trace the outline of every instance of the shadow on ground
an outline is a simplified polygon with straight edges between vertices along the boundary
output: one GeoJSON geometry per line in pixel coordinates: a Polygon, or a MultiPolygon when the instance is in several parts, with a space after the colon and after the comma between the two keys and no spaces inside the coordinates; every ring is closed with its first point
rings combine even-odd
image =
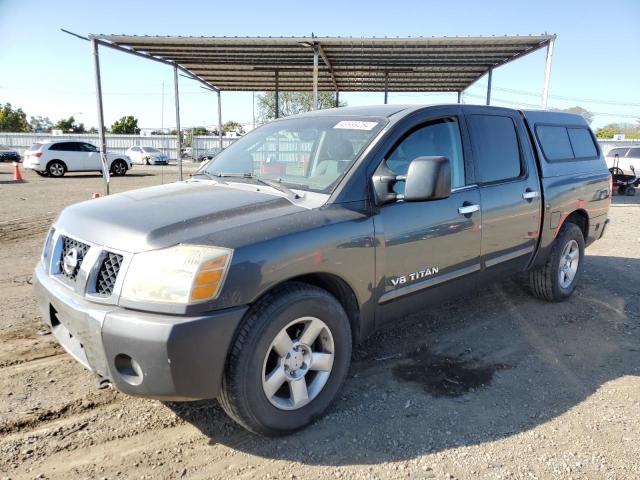
{"type": "Polygon", "coordinates": [[[213,444],[219,443],[253,455],[319,465],[373,464],[410,459],[427,453],[497,440],[528,430],[566,412],[586,399],[605,383],[625,375],[640,375],[640,259],[588,256],[580,288],[568,302],[547,303],[531,298],[525,285],[526,278],[507,280],[454,303],[432,308],[393,329],[378,334],[355,349],[353,366],[342,393],[330,411],[309,428],[283,439],[266,439],[250,434],[230,421],[215,402],[167,403],[175,413],[201,430],[213,444]]]}

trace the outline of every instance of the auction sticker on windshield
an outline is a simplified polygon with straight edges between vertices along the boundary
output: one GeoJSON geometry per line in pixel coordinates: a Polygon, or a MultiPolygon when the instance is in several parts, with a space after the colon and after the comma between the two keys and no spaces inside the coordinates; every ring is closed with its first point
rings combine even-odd
{"type": "Polygon", "coordinates": [[[371,130],[378,125],[378,122],[360,121],[340,121],[332,128],[337,129],[364,130],[371,130]]]}

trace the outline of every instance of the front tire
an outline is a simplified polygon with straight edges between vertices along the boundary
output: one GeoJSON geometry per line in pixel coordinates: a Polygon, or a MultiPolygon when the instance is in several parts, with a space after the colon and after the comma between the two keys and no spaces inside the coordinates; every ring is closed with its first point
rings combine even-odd
{"type": "Polygon", "coordinates": [[[348,373],[351,357],[352,341],[349,319],[339,302],[325,290],[301,283],[289,283],[277,288],[252,307],[239,327],[227,360],[219,402],[227,414],[238,423],[254,433],[269,436],[278,436],[292,433],[308,425],[322,415],[336,397],[348,373]]]}
{"type": "Polygon", "coordinates": [[[529,272],[530,285],[533,295],[544,300],[556,302],[562,301],[569,297],[575,289],[583,270],[585,243],[582,232],[578,226],[568,221],[562,227],[552,247],[551,253],[544,266],[529,272]]]}

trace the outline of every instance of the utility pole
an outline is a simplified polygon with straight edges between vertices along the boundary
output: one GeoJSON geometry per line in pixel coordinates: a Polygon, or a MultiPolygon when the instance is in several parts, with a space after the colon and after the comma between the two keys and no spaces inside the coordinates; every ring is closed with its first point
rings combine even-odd
{"type": "Polygon", "coordinates": [[[164,133],[164,82],[162,82],[162,86],[161,95],[162,96],[161,103],[161,132],[164,133]]]}

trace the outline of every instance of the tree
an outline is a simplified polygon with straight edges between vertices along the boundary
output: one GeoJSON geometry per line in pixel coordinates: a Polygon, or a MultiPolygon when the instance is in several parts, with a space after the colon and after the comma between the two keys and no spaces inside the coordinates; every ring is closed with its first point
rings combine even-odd
{"type": "Polygon", "coordinates": [[[240,135],[243,135],[245,132],[244,128],[242,124],[236,121],[232,120],[226,122],[223,126],[223,132],[235,132],[240,135]]]}
{"type": "MultiPolygon", "coordinates": [[[[313,96],[312,92],[281,92],[279,96],[279,108],[281,117],[292,115],[305,112],[312,110],[313,102],[313,96]]],[[[259,120],[263,122],[271,120],[275,118],[275,93],[271,92],[266,92],[258,95],[258,101],[259,120]]],[[[322,109],[335,107],[335,93],[331,92],[318,92],[318,108],[322,109]]],[[[346,102],[340,102],[339,106],[345,106],[346,102]]]]}
{"type": "Polygon", "coordinates": [[[69,118],[59,120],[54,126],[55,129],[61,130],[65,133],[86,133],[86,131],[83,123],[76,124],[74,116],[70,116],[69,118]]]}
{"type": "Polygon", "coordinates": [[[49,133],[54,125],[48,117],[36,116],[38,117],[30,116],[30,126],[32,131],[37,132],[45,133],[49,133]]]}
{"type": "Polygon", "coordinates": [[[31,128],[27,120],[25,112],[20,108],[14,110],[9,102],[4,105],[0,104],[0,131],[9,132],[29,132],[31,128]]]}
{"type": "Polygon", "coordinates": [[[558,109],[558,111],[577,114],[583,116],[590,125],[592,121],[594,116],[591,112],[579,106],[575,106],[565,109],[558,109]]]}
{"type": "Polygon", "coordinates": [[[192,128],[191,133],[194,137],[195,136],[209,135],[209,131],[204,127],[200,126],[201,127],[196,127],[192,128]]]}
{"type": "Polygon", "coordinates": [[[596,132],[596,134],[597,138],[601,138],[605,139],[608,138],[612,138],[615,134],[619,133],[619,129],[616,124],[608,124],[603,127],[599,128],[596,132]]]}
{"type": "Polygon", "coordinates": [[[124,116],[117,120],[111,127],[111,133],[118,134],[140,134],[140,129],[138,126],[138,121],[135,117],[131,116],[124,116]]]}
{"type": "Polygon", "coordinates": [[[602,127],[597,130],[596,135],[599,138],[612,138],[616,134],[624,134],[625,138],[629,139],[640,138],[640,123],[634,125],[630,123],[611,123],[602,127]]]}

